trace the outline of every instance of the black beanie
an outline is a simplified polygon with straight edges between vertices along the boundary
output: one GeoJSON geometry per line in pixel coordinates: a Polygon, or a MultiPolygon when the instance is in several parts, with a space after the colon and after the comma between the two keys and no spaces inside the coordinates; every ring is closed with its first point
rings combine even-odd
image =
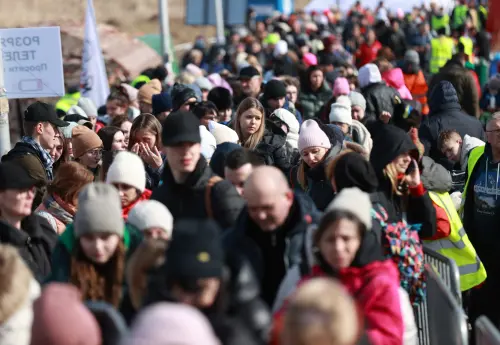
{"type": "Polygon", "coordinates": [[[174,227],[174,234],[173,239],[166,252],[166,262],[165,266],[167,273],[170,277],[179,277],[197,279],[221,277],[224,264],[224,255],[221,238],[221,232],[219,226],[213,220],[189,219],[177,221],[174,227]]]}
{"type": "Polygon", "coordinates": [[[201,143],[201,137],[199,128],[200,124],[200,120],[190,111],[177,111],[170,114],[163,122],[162,135],[162,141],[164,146],[174,146],[185,142],[196,143],[201,143]]]}
{"type": "Polygon", "coordinates": [[[233,105],[232,97],[230,91],[227,89],[223,87],[215,87],[210,91],[208,95],[207,100],[213,102],[216,106],[219,111],[223,111],[228,109],[232,109],[233,105]]]}
{"type": "Polygon", "coordinates": [[[172,101],[173,111],[177,110],[186,102],[191,98],[197,98],[196,92],[193,89],[186,85],[176,83],[172,88],[172,89],[170,93],[172,101]]]}
{"type": "Polygon", "coordinates": [[[366,160],[363,156],[355,152],[349,152],[339,157],[333,172],[337,191],[347,188],[356,187],[367,193],[371,193],[376,191],[378,186],[378,180],[375,172],[370,162],[366,160]]]}
{"type": "Polygon", "coordinates": [[[277,99],[282,98],[286,96],[286,87],[284,83],[282,81],[273,79],[268,82],[267,82],[264,88],[264,98],[267,99],[277,99]]]}

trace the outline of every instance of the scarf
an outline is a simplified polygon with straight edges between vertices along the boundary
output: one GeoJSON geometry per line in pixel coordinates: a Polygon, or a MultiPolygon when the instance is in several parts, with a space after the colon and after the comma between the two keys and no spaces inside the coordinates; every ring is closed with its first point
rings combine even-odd
{"type": "Polygon", "coordinates": [[[53,162],[52,158],[47,151],[43,149],[39,143],[35,141],[32,137],[28,136],[24,136],[23,138],[22,136],[21,142],[22,142],[29,145],[38,153],[44,167],[47,177],[48,181],[52,181],[53,179],[53,166],[54,162],[53,162]]]}
{"type": "Polygon", "coordinates": [[[66,203],[57,195],[53,194],[54,195],[47,195],[44,199],[43,204],[49,214],[50,214],[54,217],[60,221],[67,225],[73,222],[73,218],[76,211],[75,207],[66,203]]]}

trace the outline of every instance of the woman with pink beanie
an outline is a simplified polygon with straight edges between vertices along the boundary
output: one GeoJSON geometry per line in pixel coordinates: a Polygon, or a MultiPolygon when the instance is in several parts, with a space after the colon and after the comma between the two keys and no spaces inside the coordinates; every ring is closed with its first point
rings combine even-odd
{"type": "Polygon", "coordinates": [[[348,96],[350,93],[350,87],[349,83],[347,79],[343,77],[339,77],[335,79],[334,83],[333,92],[333,96],[336,98],[343,95],[344,96],[348,96]]]}
{"type": "Polygon", "coordinates": [[[337,144],[333,150],[332,145],[328,137],[315,120],[307,120],[301,126],[298,143],[298,147],[301,159],[299,164],[290,171],[290,178],[292,186],[303,191],[310,196],[319,210],[324,210],[332,200],[334,195],[333,189],[326,176],[325,170],[328,161],[338,153],[337,144]]]}

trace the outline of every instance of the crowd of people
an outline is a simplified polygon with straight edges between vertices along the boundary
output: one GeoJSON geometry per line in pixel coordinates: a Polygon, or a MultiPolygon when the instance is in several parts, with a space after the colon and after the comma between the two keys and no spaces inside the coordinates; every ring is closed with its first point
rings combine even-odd
{"type": "Polygon", "coordinates": [[[490,73],[498,62],[490,54],[486,27],[487,6],[461,0],[450,15],[433,3],[430,8],[416,6],[410,14],[387,8],[383,0],[375,10],[365,9],[358,1],[347,14],[333,8],[322,13],[277,15],[262,21],[250,10],[247,25],[229,30],[226,43],[209,46],[201,35],[182,59],[182,70],[172,86],[167,83],[167,70],[162,66],[149,69],[136,78],[113,86],[106,104],[98,104],[74,91],[53,105],[34,100],[23,115],[23,136],[0,162],[0,345],[280,344],[287,345],[415,345],[419,343],[413,308],[426,299],[423,245],[455,261],[460,271],[460,284],[470,324],[484,314],[497,326],[500,319],[500,271],[496,230],[500,220],[499,185],[500,167],[500,75],[490,73]]]}

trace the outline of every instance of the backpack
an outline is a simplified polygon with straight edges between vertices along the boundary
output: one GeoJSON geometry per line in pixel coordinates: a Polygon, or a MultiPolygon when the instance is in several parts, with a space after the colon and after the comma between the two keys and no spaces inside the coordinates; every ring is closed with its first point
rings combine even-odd
{"type": "Polygon", "coordinates": [[[406,290],[413,305],[417,305],[424,300],[426,293],[426,279],[424,271],[424,256],[423,247],[418,234],[421,224],[411,225],[402,221],[395,223],[387,223],[388,216],[387,212],[382,206],[378,205],[376,211],[373,207],[371,211],[373,219],[379,222],[382,228],[382,245],[386,258],[392,259],[395,263],[400,273],[401,287],[406,290]]]}

